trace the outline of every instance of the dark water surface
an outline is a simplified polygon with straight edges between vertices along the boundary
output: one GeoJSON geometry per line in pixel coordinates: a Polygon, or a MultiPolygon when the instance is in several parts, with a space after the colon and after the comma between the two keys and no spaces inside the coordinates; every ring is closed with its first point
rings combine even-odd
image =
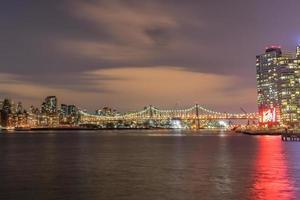
{"type": "Polygon", "coordinates": [[[165,199],[176,200],[211,199],[215,200],[222,199],[260,199],[273,200],[300,199],[300,142],[282,142],[279,136],[266,136],[254,137],[242,135],[222,134],[204,134],[193,136],[184,132],[160,131],[113,131],[79,132],[49,132],[41,134],[33,133],[0,135],[0,200],[14,199],[18,200],[77,199],[92,200],[96,199],[119,200],[125,199],[140,200],[154,200],[165,199]]]}

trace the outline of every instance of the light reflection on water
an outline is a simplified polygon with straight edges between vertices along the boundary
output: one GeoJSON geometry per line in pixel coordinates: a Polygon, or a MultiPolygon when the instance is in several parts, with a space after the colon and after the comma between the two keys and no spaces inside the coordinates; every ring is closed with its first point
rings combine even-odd
{"type": "Polygon", "coordinates": [[[40,134],[20,134],[0,135],[0,199],[86,199],[131,199],[135,200],[170,199],[174,200],[178,199],[223,199],[262,199],[271,200],[299,199],[300,177],[300,142],[282,142],[280,137],[254,137],[223,132],[209,132],[154,130],[145,130],[143,131],[126,131],[62,132],[55,132],[40,134]]]}
{"type": "MultiPolygon", "coordinates": [[[[277,138],[271,137],[263,137],[258,139],[259,146],[258,147],[257,158],[255,164],[255,172],[253,175],[254,182],[253,185],[253,199],[264,199],[268,200],[279,199],[284,200],[295,199],[295,181],[292,176],[296,174],[290,174],[288,165],[287,156],[284,147],[288,143],[284,143],[277,138]]],[[[289,143],[293,145],[296,143],[289,143]]]]}

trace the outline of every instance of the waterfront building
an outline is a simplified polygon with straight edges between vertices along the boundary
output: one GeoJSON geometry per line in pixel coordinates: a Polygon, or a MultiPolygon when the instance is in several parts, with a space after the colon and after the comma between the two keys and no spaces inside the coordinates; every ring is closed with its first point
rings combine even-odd
{"type": "Polygon", "coordinates": [[[64,104],[61,104],[60,108],[59,117],[59,123],[62,124],[66,124],[67,122],[68,109],[68,105],[64,104]]]}
{"type": "Polygon", "coordinates": [[[17,105],[13,103],[14,102],[8,99],[5,99],[3,102],[2,108],[0,112],[1,114],[1,126],[6,127],[28,127],[28,115],[26,111],[24,110],[22,105],[20,101],[17,105]]]}
{"type": "Polygon", "coordinates": [[[263,124],[270,124],[268,125],[279,124],[297,126],[299,125],[300,115],[300,100],[299,98],[300,86],[299,82],[300,76],[299,70],[300,66],[300,48],[297,46],[296,56],[290,53],[283,53],[279,46],[272,46],[267,48],[264,54],[256,56],[257,84],[258,100],[258,108],[261,118],[260,122],[263,124]]]}
{"type": "Polygon", "coordinates": [[[26,111],[22,111],[22,112],[15,113],[13,116],[13,122],[12,126],[15,127],[29,127],[28,118],[29,116],[27,112],[26,111]]]}
{"type": "Polygon", "coordinates": [[[11,100],[7,99],[4,99],[1,111],[1,126],[4,127],[8,127],[10,124],[10,120],[12,112],[12,104],[11,100]]]}
{"type": "Polygon", "coordinates": [[[40,126],[40,122],[39,120],[40,116],[41,116],[39,112],[36,112],[35,108],[28,113],[28,118],[27,122],[29,127],[36,127],[40,126]]]}
{"type": "Polygon", "coordinates": [[[79,119],[79,115],[78,108],[74,105],[69,105],[68,108],[68,123],[70,124],[74,124],[72,125],[78,124],[79,119]]]}
{"type": "Polygon", "coordinates": [[[2,110],[6,112],[7,113],[11,113],[12,111],[12,101],[9,99],[4,99],[2,107],[2,110]]]}

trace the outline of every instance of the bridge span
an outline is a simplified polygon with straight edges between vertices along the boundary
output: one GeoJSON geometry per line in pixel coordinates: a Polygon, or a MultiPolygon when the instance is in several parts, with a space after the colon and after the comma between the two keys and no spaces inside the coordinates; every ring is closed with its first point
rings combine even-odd
{"type": "Polygon", "coordinates": [[[83,124],[96,124],[94,125],[101,124],[110,122],[123,121],[142,121],[151,120],[156,121],[169,120],[176,119],[184,121],[191,120],[195,121],[199,127],[200,121],[225,120],[258,120],[258,113],[235,113],[219,112],[211,110],[197,104],[189,108],[183,109],[176,109],[168,110],[160,109],[151,105],[146,107],[142,110],[134,112],[129,112],[113,116],[104,116],[85,113],[87,112],[80,111],[80,123],[83,124]]]}

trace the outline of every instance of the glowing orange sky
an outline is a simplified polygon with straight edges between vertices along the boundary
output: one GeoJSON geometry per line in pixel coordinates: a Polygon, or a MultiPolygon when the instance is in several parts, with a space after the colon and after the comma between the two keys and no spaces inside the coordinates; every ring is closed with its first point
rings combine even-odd
{"type": "Polygon", "coordinates": [[[49,94],[56,94],[60,99],[60,101],[78,104],[83,108],[89,105],[110,105],[116,107],[126,104],[126,107],[130,109],[137,109],[142,108],[146,105],[159,105],[166,108],[172,106],[190,106],[197,103],[211,107],[218,108],[226,107],[232,109],[241,106],[250,104],[256,100],[256,89],[252,88],[229,90],[238,84],[241,84],[243,80],[236,77],[186,71],[182,68],[166,66],[157,66],[155,67],[131,67],[116,69],[104,69],[82,73],[82,78],[90,80],[90,92],[75,91],[64,89],[58,89],[50,87],[44,87],[33,84],[29,82],[19,81],[14,76],[5,74],[1,76],[2,81],[7,80],[8,82],[0,83],[0,87],[5,89],[7,92],[16,91],[18,95],[22,95],[25,99],[30,98],[34,98],[38,99],[49,94]],[[102,93],[94,92],[101,88],[106,90],[102,93]]]}

